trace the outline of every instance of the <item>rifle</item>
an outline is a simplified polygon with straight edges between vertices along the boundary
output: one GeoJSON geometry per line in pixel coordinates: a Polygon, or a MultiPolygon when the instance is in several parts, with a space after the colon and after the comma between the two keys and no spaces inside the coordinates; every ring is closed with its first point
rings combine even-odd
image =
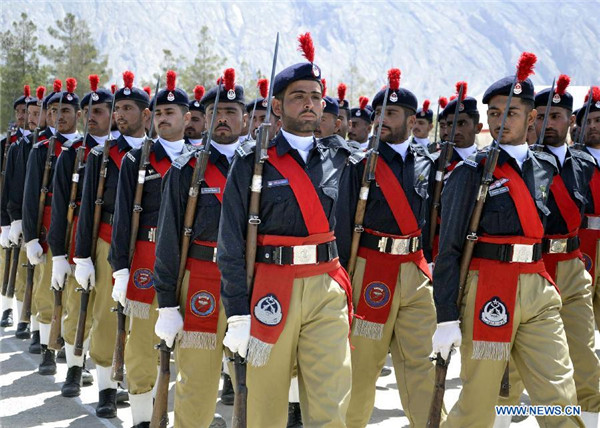
{"type": "MultiPolygon", "coordinates": [[[[438,101],[437,110],[436,116],[436,120],[434,132],[434,142],[436,145],[437,147],[438,143],[438,138],[439,118],[440,106],[439,101],[438,101]]],[[[438,97],[438,99],[439,100],[440,97],[438,97]]]]}
{"type": "Polygon", "coordinates": [[[429,243],[432,248],[433,246],[437,229],[437,223],[440,207],[441,194],[443,186],[445,172],[452,158],[454,147],[454,141],[460,108],[465,88],[465,85],[460,84],[457,101],[454,112],[453,121],[451,132],[450,140],[442,143],[442,149],[438,161],[437,170],[435,176],[435,182],[430,217],[429,243]]]}
{"type": "Polygon", "coordinates": [[[253,119],[254,119],[256,106],[257,104],[258,97],[254,100],[252,112],[249,122],[249,124],[247,138],[250,139],[251,135],[253,119]]]}
{"type": "MultiPolygon", "coordinates": [[[[58,133],[58,123],[61,116],[63,94],[62,92],[59,101],[58,113],[55,122],[55,132],[49,140],[48,144],[46,157],[42,179],[38,206],[36,230],[36,236],[39,238],[43,221],[43,217],[46,199],[49,189],[53,165],[53,160],[55,156],[54,150],[56,142],[56,137],[58,133]]],[[[20,322],[29,323],[31,315],[31,309],[35,266],[28,262],[26,263],[27,271],[25,292],[23,300],[23,308],[21,315],[20,322]]],[[[38,128],[42,114],[40,113],[38,120],[38,128]]]]}
{"type": "MultiPolygon", "coordinates": [[[[205,174],[209,158],[213,132],[216,122],[217,110],[221,91],[219,86],[215,101],[209,130],[204,135],[204,140],[202,146],[195,154],[196,160],[187,199],[180,245],[180,256],[175,294],[177,303],[180,301],[181,288],[185,274],[189,248],[191,240],[196,212],[198,198],[201,185],[205,178],[205,174]]],[[[156,347],[159,351],[160,361],[159,376],[156,385],[156,393],[150,425],[151,428],[165,428],[168,423],[168,394],[170,378],[170,358],[174,347],[169,347],[163,339],[156,347]]]]}
{"type": "MultiPolygon", "coordinates": [[[[135,190],[131,223],[129,246],[129,265],[131,266],[135,251],[139,227],[140,217],[142,210],[142,200],[146,171],[147,166],[150,164],[149,158],[153,141],[151,137],[153,135],[157,96],[155,96],[153,104],[151,121],[149,133],[146,137],[142,146],[138,174],[138,180],[135,190]]],[[[115,381],[123,381],[124,375],[124,356],[126,336],[126,316],[124,312],[124,307],[117,301],[117,329],[115,346],[113,354],[111,378],[115,381]]],[[[158,95],[160,80],[160,76],[157,80],[155,95],[158,95]]]]}
{"type": "Polygon", "coordinates": [[[593,99],[593,86],[591,86],[588,95],[588,99],[586,103],[585,110],[577,143],[575,148],[579,150],[585,150],[585,145],[584,136],[586,129],[587,125],[587,121],[589,113],[593,99]]]}
{"type": "Polygon", "coordinates": [[[387,84],[383,102],[376,137],[370,141],[366,163],[362,178],[360,191],[355,213],[349,261],[348,262],[348,273],[351,279],[354,275],[361,234],[365,230],[363,225],[371,182],[375,179],[375,174],[376,166],[379,154],[378,151],[381,133],[390,88],[387,84]]]}
{"type": "MultiPolygon", "coordinates": [[[[114,140],[111,133],[115,101],[113,96],[109,121],[108,133],[108,137],[104,144],[95,203],[94,210],[92,236],[90,256],[93,261],[95,259],[97,243],[101,218],[102,206],[104,202],[103,198],[107,173],[107,169],[109,161],[109,152],[111,144],[114,140]]],[[[74,355],[79,356],[83,355],[83,345],[85,333],[88,303],[89,303],[89,290],[82,288],[77,288],[76,291],[81,291],[80,306],[74,349],[74,355]]]]}
{"type": "MultiPolygon", "coordinates": [[[[12,253],[12,261],[11,261],[9,277],[7,287],[6,296],[8,299],[13,298],[14,294],[15,284],[18,266],[19,262],[19,258],[21,245],[21,239],[17,245],[11,245],[12,253]]],[[[7,265],[9,262],[9,258],[6,261],[7,265]]]]}
{"type": "Polygon", "coordinates": [[[536,145],[542,146],[545,135],[546,130],[549,116],[550,108],[554,92],[555,84],[557,79],[554,79],[549,93],[548,98],[546,105],[546,109],[544,114],[544,118],[540,134],[536,145]]]}
{"type": "MultiPolygon", "coordinates": [[[[3,155],[0,178],[0,196],[3,191],[4,181],[6,170],[8,154],[8,150],[10,146],[10,141],[12,137],[12,133],[14,128],[14,123],[9,121],[6,137],[5,145],[3,149],[3,155]]],[[[8,285],[10,274],[10,266],[9,262],[11,259],[12,250],[12,246],[5,249],[5,261],[1,294],[6,297],[7,293],[8,285]]]]}

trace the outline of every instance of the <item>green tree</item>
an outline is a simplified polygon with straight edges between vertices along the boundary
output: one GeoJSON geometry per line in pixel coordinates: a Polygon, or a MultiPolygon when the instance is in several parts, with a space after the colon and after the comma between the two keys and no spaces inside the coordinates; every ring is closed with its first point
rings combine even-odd
{"type": "Polygon", "coordinates": [[[222,74],[226,58],[220,56],[214,49],[215,41],[209,33],[209,28],[205,25],[200,30],[198,46],[197,52],[192,64],[185,68],[181,74],[181,86],[191,92],[196,85],[202,85],[208,89],[216,84],[217,78],[222,74]]]}
{"type": "MultiPolygon", "coordinates": [[[[178,75],[177,86],[181,88],[181,81],[180,70],[185,70],[185,58],[181,55],[176,57],[170,49],[163,49],[163,57],[160,63],[160,79],[161,77],[160,88],[164,88],[166,84],[166,73],[168,70],[172,70],[176,71],[178,75]]],[[[142,79],[138,87],[150,86],[153,95],[156,88],[156,81],[159,76],[159,72],[154,72],[151,80],[142,79]]]]}
{"type": "Polygon", "coordinates": [[[19,20],[12,23],[10,30],[0,33],[0,132],[4,132],[8,123],[13,117],[13,111],[12,104],[14,99],[22,95],[24,85],[29,83],[33,97],[37,86],[48,83],[48,69],[40,66],[38,54],[38,39],[36,35],[36,26],[26,13],[22,13],[19,20]]]}

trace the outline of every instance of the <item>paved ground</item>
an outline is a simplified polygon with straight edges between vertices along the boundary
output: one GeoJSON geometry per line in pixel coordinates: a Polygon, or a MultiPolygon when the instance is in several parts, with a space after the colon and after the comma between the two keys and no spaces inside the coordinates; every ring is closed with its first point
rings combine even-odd
{"type": "MultiPolygon", "coordinates": [[[[78,427],[85,428],[108,427],[130,427],[132,423],[128,403],[119,407],[118,417],[110,420],[96,418],[95,413],[95,406],[97,402],[97,389],[94,385],[83,388],[81,396],[77,398],[63,398],[60,394],[60,387],[66,375],[66,363],[59,363],[57,376],[40,376],[36,372],[40,356],[27,353],[28,341],[22,341],[14,338],[14,327],[6,330],[0,328],[0,426],[9,428],[20,427],[78,427]]],[[[408,422],[402,410],[393,373],[387,376],[380,377],[377,383],[377,399],[369,427],[393,428],[408,426],[408,422]]],[[[454,356],[448,375],[446,399],[446,405],[449,409],[457,400],[460,389],[460,382],[458,378],[460,357],[454,356]]],[[[232,408],[217,402],[217,411],[223,415],[230,426],[232,408]]],[[[531,418],[512,426],[519,428],[537,427],[537,423],[531,418]]],[[[172,385],[170,409],[172,409],[174,389],[172,385]]],[[[174,420],[172,411],[169,420],[174,420]]]]}

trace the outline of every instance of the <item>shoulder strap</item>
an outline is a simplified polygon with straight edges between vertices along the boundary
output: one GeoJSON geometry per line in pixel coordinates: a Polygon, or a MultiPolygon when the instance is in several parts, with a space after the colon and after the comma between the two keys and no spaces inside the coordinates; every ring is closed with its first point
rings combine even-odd
{"type": "Polygon", "coordinates": [[[550,188],[558,207],[560,214],[566,223],[569,232],[575,232],[579,227],[581,223],[581,218],[579,209],[571,197],[567,189],[561,176],[556,175],[550,188]]]}

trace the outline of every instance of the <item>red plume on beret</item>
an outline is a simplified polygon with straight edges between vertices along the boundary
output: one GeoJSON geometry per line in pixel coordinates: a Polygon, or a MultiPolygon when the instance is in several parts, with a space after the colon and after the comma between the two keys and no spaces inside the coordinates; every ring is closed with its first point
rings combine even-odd
{"type": "MultiPolygon", "coordinates": [[[[592,102],[595,102],[600,101],[600,87],[595,86],[593,87],[592,88],[592,102]]],[[[586,94],[584,102],[587,102],[589,98],[590,91],[588,89],[588,93],[586,94]]]]}
{"type": "Polygon", "coordinates": [[[99,76],[94,74],[93,75],[89,75],[88,78],[90,83],[90,87],[92,92],[96,92],[98,87],[99,81],[99,76]]]}
{"type": "Polygon", "coordinates": [[[347,89],[347,87],[345,83],[340,83],[337,88],[338,98],[341,101],[345,100],[346,93],[347,89]]]}
{"type": "Polygon", "coordinates": [[[198,85],[196,85],[194,89],[194,94],[195,100],[200,101],[204,95],[205,91],[205,90],[204,86],[198,85]]]}
{"type": "Polygon", "coordinates": [[[134,73],[130,71],[125,71],[123,74],[124,87],[126,87],[130,89],[132,88],[134,79],[134,73]]]}
{"type": "Polygon", "coordinates": [[[117,90],[117,86],[116,84],[112,84],[111,87],[111,93],[114,94],[115,94],[115,93],[117,90]]]}
{"type": "Polygon", "coordinates": [[[260,96],[263,98],[267,98],[268,94],[268,89],[269,84],[268,79],[262,78],[264,79],[259,79],[257,85],[259,89],[260,96]]]}
{"type": "Polygon", "coordinates": [[[423,102],[422,109],[423,112],[427,112],[429,109],[430,105],[430,101],[431,100],[427,99],[423,102]]]}
{"type": "Polygon", "coordinates": [[[463,81],[460,81],[456,83],[456,91],[457,95],[459,94],[461,86],[462,88],[463,86],[463,92],[461,100],[462,101],[466,98],[467,94],[468,85],[467,82],[463,81]]]}
{"type": "Polygon", "coordinates": [[[27,98],[29,98],[31,94],[31,92],[30,85],[24,85],[24,96],[27,98]]]}
{"type": "Polygon", "coordinates": [[[62,81],[58,79],[55,79],[53,83],[53,91],[56,92],[60,92],[62,88],[62,81]]]}
{"type": "Polygon", "coordinates": [[[391,91],[398,90],[400,86],[400,79],[401,73],[400,69],[396,68],[393,68],[388,71],[388,76],[389,86],[391,91]]]}
{"type": "Polygon", "coordinates": [[[458,98],[457,95],[452,95],[449,99],[449,101],[452,101],[458,98]]]}
{"type": "Polygon", "coordinates": [[[44,96],[46,89],[44,86],[39,86],[36,90],[36,95],[39,100],[41,100],[44,96]]]}
{"type": "Polygon", "coordinates": [[[364,110],[367,106],[369,102],[369,98],[365,97],[366,96],[363,96],[359,97],[359,108],[362,110],[364,110]]]}
{"type": "Polygon", "coordinates": [[[520,57],[517,66],[517,73],[516,73],[518,81],[523,81],[527,79],[531,75],[535,73],[533,71],[537,58],[535,54],[528,52],[523,52],[520,57]]]}
{"type": "Polygon", "coordinates": [[[306,32],[308,33],[303,34],[298,37],[299,46],[298,50],[302,52],[304,57],[310,62],[314,62],[314,46],[312,38],[310,32],[306,32]]]}
{"type": "Polygon", "coordinates": [[[235,88],[235,71],[233,68],[229,68],[224,71],[224,78],[225,90],[229,91],[230,90],[234,90],[235,88]]]}
{"type": "Polygon", "coordinates": [[[166,89],[169,91],[174,91],[176,86],[176,76],[177,78],[176,72],[172,70],[168,70],[166,74],[166,89]]]}
{"type": "Polygon", "coordinates": [[[438,99],[438,103],[439,105],[442,109],[446,107],[448,103],[448,99],[445,97],[441,97],[438,99]]]}
{"type": "Polygon", "coordinates": [[[556,86],[555,93],[559,95],[564,95],[568,86],[569,86],[571,80],[569,76],[564,74],[561,74],[558,79],[557,82],[556,86]]]}
{"type": "Polygon", "coordinates": [[[322,88],[322,97],[325,97],[327,93],[327,84],[326,79],[322,78],[321,80],[322,88]]]}
{"type": "Polygon", "coordinates": [[[151,88],[149,86],[145,86],[144,88],[143,86],[143,90],[147,93],[150,98],[151,96],[151,88]]]}
{"type": "Polygon", "coordinates": [[[73,93],[75,90],[77,86],[77,82],[75,78],[67,78],[66,80],[66,84],[67,92],[69,93],[73,93]]]}

